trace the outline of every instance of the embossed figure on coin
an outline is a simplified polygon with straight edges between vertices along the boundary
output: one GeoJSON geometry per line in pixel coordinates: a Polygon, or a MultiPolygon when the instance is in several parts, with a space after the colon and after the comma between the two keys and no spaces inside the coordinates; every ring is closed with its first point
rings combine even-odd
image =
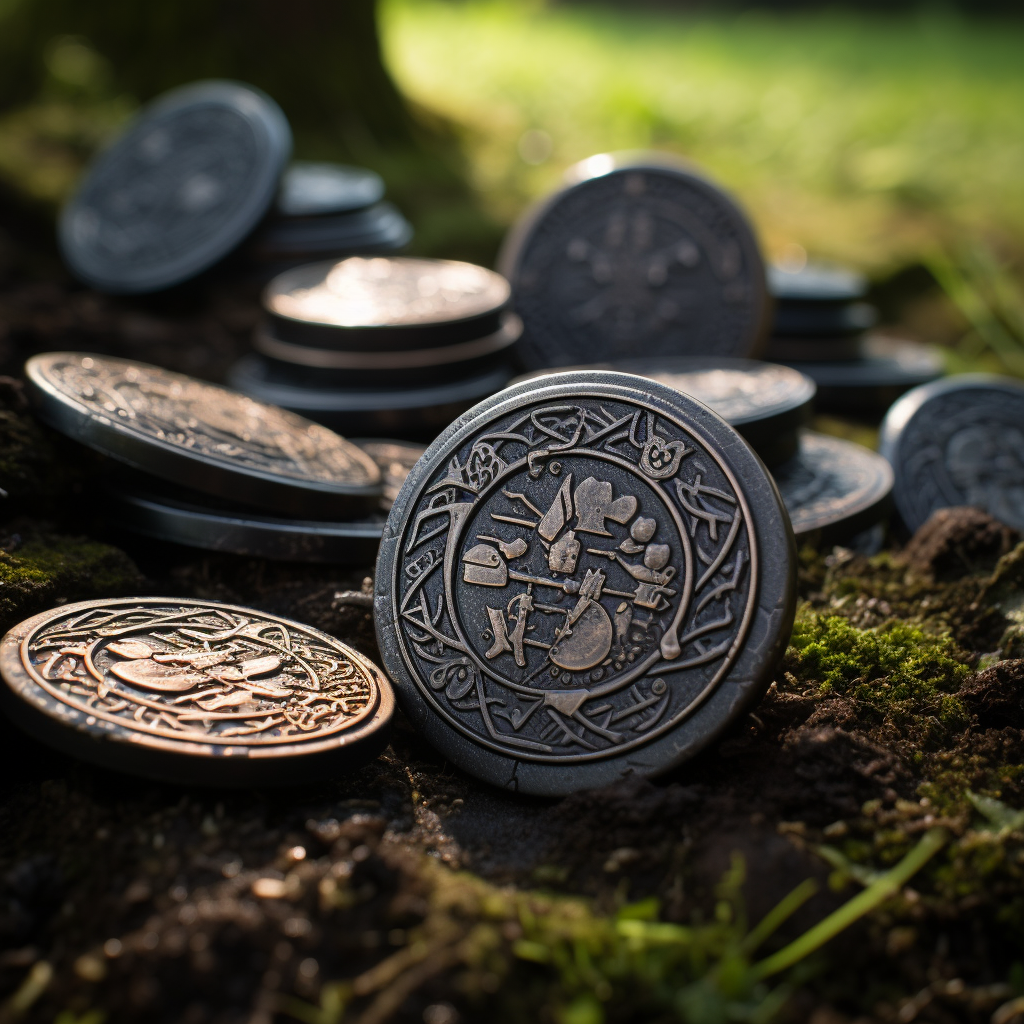
{"type": "Polygon", "coordinates": [[[755,597],[756,555],[744,496],[722,461],[700,438],[652,411],[621,399],[540,405],[509,415],[472,441],[422,488],[401,543],[397,582],[400,640],[428,699],[463,732],[514,758],[567,761],[617,755],[673,726],[697,706],[727,670],[742,639],[755,597]]]}
{"type": "Polygon", "coordinates": [[[365,670],[326,638],[272,617],[200,603],[148,602],[89,608],[49,619],[22,643],[22,662],[29,674],[51,697],[86,715],[167,740],[251,746],[319,740],[355,725],[375,708],[376,684],[365,670]]]}

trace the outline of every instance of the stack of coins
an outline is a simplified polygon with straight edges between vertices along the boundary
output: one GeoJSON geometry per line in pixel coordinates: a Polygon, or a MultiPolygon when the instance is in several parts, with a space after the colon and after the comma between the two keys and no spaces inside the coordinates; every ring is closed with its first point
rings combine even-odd
{"type": "Polygon", "coordinates": [[[421,450],[393,443],[371,442],[365,450],[318,424],[228,390],[152,366],[112,358],[71,353],[49,353],[34,357],[26,364],[26,376],[38,415],[49,425],[104,456],[95,475],[108,522],[156,539],[212,550],[287,560],[366,564],[374,559],[387,510],[400,483],[403,466],[411,467],[421,450]]]}
{"type": "Polygon", "coordinates": [[[370,170],[334,164],[296,161],[285,170],[277,200],[268,218],[246,245],[245,255],[267,278],[288,268],[315,261],[357,254],[385,253],[400,250],[411,240],[413,232],[408,222],[393,205],[383,200],[385,185],[380,176],[370,170]]]}
{"type": "Polygon", "coordinates": [[[502,388],[512,375],[508,356],[521,331],[519,319],[506,310],[511,292],[505,278],[484,268],[463,262],[399,257],[354,257],[340,261],[311,264],[281,274],[267,286],[263,298],[266,316],[253,341],[256,352],[239,361],[228,376],[233,387],[256,398],[286,408],[347,433],[430,440],[470,405],[502,388]]]}
{"type": "Polygon", "coordinates": [[[766,352],[769,357],[799,369],[814,379],[818,386],[818,410],[878,420],[896,399],[908,390],[943,375],[943,361],[936,351],[916,342],[870,333],[877,321],[877,310],[866,301],[868,283],[862,276],[846,269],[809,265],[795,272],[772,266],[768,274],[769,287],[776,301],[773,325],[766,352]]]}

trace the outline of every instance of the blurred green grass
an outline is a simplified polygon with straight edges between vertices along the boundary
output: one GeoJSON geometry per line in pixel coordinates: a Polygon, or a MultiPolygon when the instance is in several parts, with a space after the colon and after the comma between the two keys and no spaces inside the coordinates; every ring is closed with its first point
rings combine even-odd
{"type": "Polygon", "coordinates": [[[880,278],[909,263],[927,263],[937,250],[969,237],[1014,257],[1024,253],[1024,59],[1024,22],[974,20],[937,10],[912,16],[829,12],[701,14],[606,9],[594,6],[548,6],[532,0],[382,0],[381,21],[387,62],[403,91],[417,103],[444,115],[457,126],[468,156],[472,180],[489,212],[508,223],[528,201],[555,186],[564,167],[595,152],[653,146],[685,155],[734,192],[752,214],[768,253],[779,259],[805,248],[812,256],[847,261],[880,278]]]}

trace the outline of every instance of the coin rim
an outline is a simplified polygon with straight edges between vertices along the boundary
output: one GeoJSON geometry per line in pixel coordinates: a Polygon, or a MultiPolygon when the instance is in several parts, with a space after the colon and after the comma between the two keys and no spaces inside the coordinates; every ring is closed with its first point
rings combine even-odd
{"type": "Polygon", "coordinates": [[[291,160],[282,172],[278,191],[275,195],[273,210],[275,216],[291,220],[308,219],[360,211],[376,204],[382,200],[386,191],[386,185],[381,175],[371,169],[327,161],[305,160],[291,160]],[[307,167],[326,167],[346,173],[354,173],[372,181],[374,187],[375,197],[368,202],[357,205],[332,206],[328,209],[322,208],[316,211],[293,212],[285,208],[281,203],[285,198],[286,180],[290,172],[300,172],[307,167]]]}

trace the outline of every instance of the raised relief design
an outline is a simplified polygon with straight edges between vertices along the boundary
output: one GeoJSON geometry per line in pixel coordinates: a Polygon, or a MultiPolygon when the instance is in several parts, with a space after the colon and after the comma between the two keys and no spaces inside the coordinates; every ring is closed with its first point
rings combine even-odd
{"type": "Polygon", "coordinates": [[[756,597],[756,554],[745,499],[723,463],[700,438],[674,421],[624,400],[584,400],[572,405],[540,405],[490,425],[420,487],[395,564],[398,637],[425,695],[451,722],[474,738],[513,757],[554,760],[615,756],[675,725],[715,689],[741,644],[756,597]]]}

